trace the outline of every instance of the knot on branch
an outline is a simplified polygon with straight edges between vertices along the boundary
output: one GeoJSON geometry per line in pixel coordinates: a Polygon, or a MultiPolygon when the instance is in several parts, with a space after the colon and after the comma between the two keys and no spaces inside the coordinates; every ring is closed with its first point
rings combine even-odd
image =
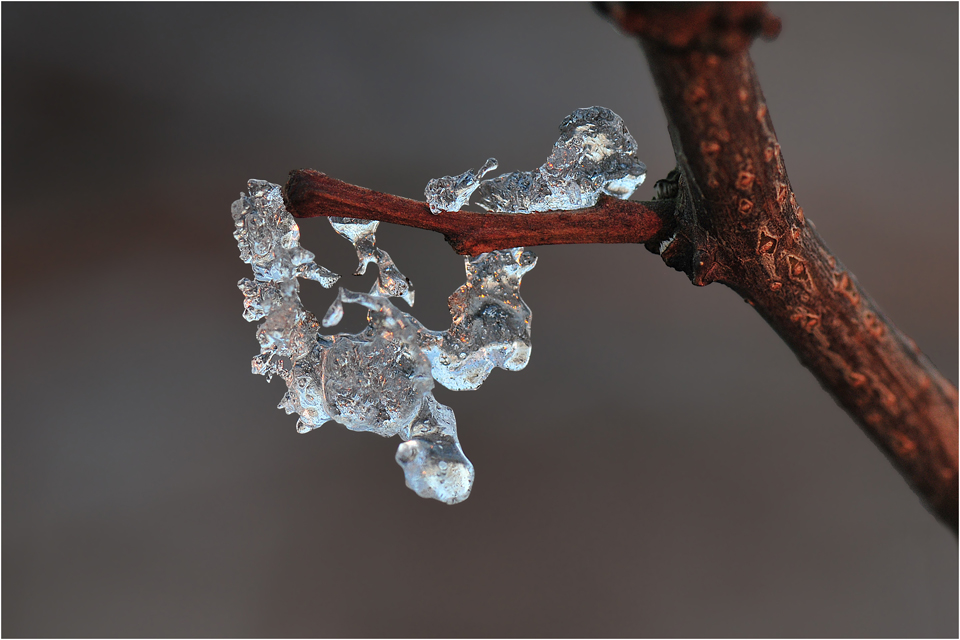
{"type": "Polygon", "coordinates": [[[667,238],[645,243],[645,247],[650,251],[659,255],[668,267],[686,274],[695,286],[705,286],[716,281],[723,281],[726,274],[722,260],[718,260],[719,252],[718,242],[700,223],[687,178],[679,167],[672,170],[665,179],[659,180],[655,185],[657,192],[656,202],[662,197],[675,205],[674,214],[675,226],[672,234],[667,238]]]}
{"type": "Polygon", "coordinates": [[[655,193],[654,200],[674,199],[678,197],[681,188],[680,184],[682,175],[679,166],[670,171],[666,178],[656,181],[654,185],[655,193]]]}
{"type": "Polygon", "coordinates": [[[594,5],[617,24],[622,31],[639,37],[662,48],[678,50],[698,49],[723,54],[731,54],[746,50],[757,35],[772,40],[781,30],[781,20],[770,13],[763,2],[693,2],[689,3],[657,2],[632,3],[624,2],[599,2],[594,5]]]}

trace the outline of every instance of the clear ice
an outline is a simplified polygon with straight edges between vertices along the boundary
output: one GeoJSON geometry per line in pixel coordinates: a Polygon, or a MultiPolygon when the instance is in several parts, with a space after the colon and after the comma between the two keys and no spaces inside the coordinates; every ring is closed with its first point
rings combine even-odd
{"type": "Polygon", "coordinates": [[[495,251],[465,258],[466,283],[450,296],[448,303],[452,317],[452,326],[446,331],[432,331],[422,328],[419,335],[420,345],[430,362],[433,378],[450,390],[470,390],[478,388],[495,367],[513,371],[523,369],[529,361],[531,349],[530,331],[531,311],[519,294],[522,275],[535,266],[537,258],[532,251],[519,248],[495,251]]]}
{"type": "Polygon", "coordinates": [[[343,316],[343,303],[366,307],[368,326],[358,334],[320,334],[321,322],[301,305],[298,278],[314,279],[328,289],[339,279],[337,275],[313,263],[314,255],[299,247],[299,227],[284,207],[279,185],[251,179],[247,192],[232,207],[241,259],[253,266],[254,280],[243,278],[238,284],[244,296],[244,318],[250,321],[263,320],[256,332],[261,351],[252,361],[252,372],[271,378],[275,375],[283,379],[288,387],[278,407],[300,416],[296,429],[303,434],[333,420],[352,430],[373,432],[386,437],[399,435],[404,442],[395,456],[405,475],[407,485],[422,496],[453,504],[466,499],[472,487],[475,470],[460,448],[453,411],[434,399],[433,357],[440,359],[440,350],[425,350],[424,343],[443,343],[444,332],[431,332],[390,302],[391,296],[413,302],[413,289],[386,252],[375,246],[376,222],[339,218],[331,221],[335,229],[355,245],[360,262],[357,272],[362,273],[371,261],[381,271],[371,293],[359,293],[340,288],[321,324],[327,327],[336,325],[343,316]]]}
{"type": "Polygon", "coordinates": [[[498,167],[498,161],[494,158],[489,158],[477,173],[471,170],[457,176],[447,176],[429,181],[425,190],[426,200],[432,213],[436,215],[444,211],[458,211],[465,206],[474,192],[479,187],[481,178],[498,167]]]}
{"type": "Polygon", "coordinates": [[[576,110],[560,124],[560,136],[546,162],[536,170],[506,173],[479,183],[477,204],[488,211],[526,213],[554,210],[569,210],[594,206],[603,192],[626,200],[645,179],[646,165],[637,158],[637,143],[627,129],[622,119],[610,109],[596,106],[576,110]]]}
{"type": "Polygon", "coordinates": [[[436,499],[451,504],[463,501],[469,496],[474,480],[474,466],[464,455],[457,437],[455,416],[452,410],[436,401],[432,394],[427,394],[424,398],[417,416],[411,425],[401,436],[405,441],[398,448],[395,459],[404,471],[406,485],[422,497],[436,499]]]}
{"type": "MultiPolygon", "coordinates": [[[[404,474],[406,485],[421,496],[453,505],[469,497],[475,474],[459,443],[453,411],[436,400],[432,392],[436,382],[452,390],[477,389],[496,367],[516,372],[529,362],[531,311],[518,294],[523,275],[536,265],[537,256],[521,247],[465,257],[466,282],[448,298],[452,325],[444,331],[429,330],[389,300],[398,297],[413,305],[414,289],[386,252],[376,246],[377,222],[331,216],[332,228],[356,247],[359,263],[355,274],[364,274],[369,263],[377,264],[378,276],[369,294],[340,289],[321,322],[299,300],[299,279],[313,280],[330,289],[340,276],[314,263],[315,255],[299,246],[299,226],[284,207],[279,185],[250,179],[247,192],[231,206],[241,259],[253,267],[254,280],[243,278],[238,284],[244,296],[244,319],[261,322],[256,333],[261,352],[252,360],[252,373],[284,379],[287,389],[278,407],[299,416],[297,431],[305,433],[332,420],[352,430],[402,438],[395,457],[404,474]],[[343,304],[357,304],[367,309],[367,328],[356,334],[323,335],[320,329],[337,325],[343,317],[343,304]]],[[[594,205],[602,192],[626,199],[645,178],[645,166],[636,157],[636,143],[616,114],[600,106],[577,110],[561,123],[561,136],[546,163],[536,171],[505,174],[491,180],[480,180],[498,165],[491,157],[479,171],[429,181],[425,193],[433,214],[462,209],[479,188],[481,208],[508,213],[575,209],[594,205]]]]}
{"type": "Polygon", "coordinates": [[[354,275],[363,275],[366,271],[367,265],[371,263],[378,265],[378,278],[370,292],[372,294],[389,297],[399,297],[412,307],[414,303],[414,291],[410,282],[398,269],[387,252],[376,247],[375,232],[380,222],[350,218],[330,216],[329,220],[331,225],[338,234],[353,243],[358,255],[359,263],[354,275]]]}

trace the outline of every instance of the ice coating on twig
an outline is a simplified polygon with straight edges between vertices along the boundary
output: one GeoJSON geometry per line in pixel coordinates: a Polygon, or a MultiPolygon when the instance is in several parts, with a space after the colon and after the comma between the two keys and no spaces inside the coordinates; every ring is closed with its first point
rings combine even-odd
{"type": "Polygon", "coordinates": [[[415,293],[409,279],[401,273],[387,252],[377,247],[375,235],[379,222],[351,218],[330,216],[329,220],[331,225],[338,234],[353,243],[358,255],[359,264],[354,275],[364,275],[368,264],[373,263],[378,266],[378,278],[369,293],[379,296],[402,298],[410,307],[414,305],[415,293]]]}
{"type": "Polygon", "coordinates": [[[300,278],[313,279],[329,289],[340,276],[314,264],[315,255],[299,246],[300,233],[299,227],[294,219],[284,208],[279,186],[265,181],[249,180],[248,185],[249,193],[233,203],[231,211],[235,224],[234,236],[238,243],[242,261],[252,266],[256,280],[260,282],[275,282],[300,278]]]}
{"type": "Polygon", "coordinates": [[[252,266],[255,280],[243,279],[237,283],[244,296],[244,318],[250,321],[265,319],[256,332],[261,351],[252,361],[252,371],[271,379],[273,375],[287,376],[283,358],[297,359],[309,351],[319,328],[318,320],[300,305],[298,278],[312,279],[329,289],[340,276],[314,263],[314,254],[299,247],[299,227],[293,218],[284,208],[279,186],[264,181],[252,180],[248,182],[249,192],[232,204],[232,215],[235,225],[234,236],[238,243],[242,260],[252,266]]]}
{"type": "Polygon", "coordinates": [[[626,200],[645,179],[646,167],[637,157],[637,144],[619,116],[607,108],[595,106],[576,110],[560,124],[561,134],[546,162],[536,170],[507,173],[481,182],[478,188],[478,205],[486,210],[502,212],[527,213],[554,210],[570,210],[594,206],[603,192],[626,200]]]}
{"type": "MultiPolygon", "coordinates": [[[[377,221],[330,217],[332,227],[355,246],[359,262],[356,273],[363,274],[370,263],[378,265],[378,276],[369,294],[340,289],[321,323],[328,328],[341,322],[344,304],[356,304],[367,308],[367,327],[358,334],[321,335],[320,321],[300,304],[299,279],[313,279],[329,289],[340,277],[314,263],[314,255],[299,246],[299,227],[284,207],[279,185],[251,179],[248,191],[232,207],[241,258],[253,267],[254,277],[237,283],[244,295],[244,319],[261,322],[256,333],[261,352],[252,360],[253,373],[282,377],[288,388],[278,407],[300,416],[296,429],[304,433],[333,420],[353,430],[404,439],[395,456],[408,486],[421,496],[452,504],[466,500],[474,482],[474,468],[460,446],[453,411],[433,398],[435,381],[452,390],[477,389],[495,367],[516,371],[527,365],[531,351],[530,331],[531,311],[518,294],[523,275],[536,265],[536,255],[522,247],[495,251],[465,258],[466,282],[450,296],[451,327],[443,331],[429,330],[388,300],[398,296],[413,305],[413,288],[386,252],[376,246],[377,221]]],[[[576,111],[561,124],[561,136],[547,162],[535,172],[517,172],[481,182],[483,175],[497,167],[492,158],[478,171],[430,181],[425,192],[433,213],[460,210],[479,187],[483,208],[513,213],[578,208],[594,205],[601,192],[627,198],[645,176],[645,167],[636,158],[636,144],[617,115],[599,106],[576,111]]]]}
{"type": "Polygon", "coordinates": [[[425,198],[432,213],[436,215],[444,211],[458,211],[465,206],[474,192],[479,187],[481,178],[498,167],[498,161],[494,158],[489,158],[484,164],[479,171],[475,172],[471,169],[457,176],[447,176],[430,180],[425,189],[425,198]]]}

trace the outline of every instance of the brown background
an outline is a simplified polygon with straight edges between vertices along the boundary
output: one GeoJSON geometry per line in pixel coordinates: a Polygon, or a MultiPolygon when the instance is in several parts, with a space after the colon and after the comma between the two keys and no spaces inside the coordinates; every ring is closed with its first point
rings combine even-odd
{"type": "MultiPolygon", "coordinates": [[[[333,425],[297,436],[294,418],[274,408],[284,390],[249,373],[256,327],[243,321],[236,281],[250,272],[238,259],[228,207],[250,177],[282,182],[290,168],[313,167],[353,183],[416,198],[429,178],[464,170],[496,155],[503,170],[534,168],[548,155],[561,119],[577,107],[601,104],[621,114],[637,139],[651,174],[636,196],[643,200],[674,165],[661,109],[639,48],[583,4],[59,5],[3,4],[3,636],[134,636],[954,636],[958,633],[957,542],[923,507],[884,458],[750,308],[721,285],[698,289],[639,246],[546,247],[522,290],[534,313],[534,354],[526,371],[496,372],[478,392],[436,392],[456,413],[464,448],[478,469],[474,494],[456,508],[421,499],[406,488],[392,456],[398,443],[333,425]]],[[[824,238],[891,317],[953,381],[957,380],[958,9],[956,4],[773,5],[785,28],[777,42],[755,44],[753,53],[799,201],[824,238]]],[[[416,315],[430,327],[447,326],[446,297],[463,281],[462,262],[434,234],[384,225],[378,238],[417,288],[416,315]]],[[[356,263],[351,248],[319,220],[302,224],[304,243],[324,266],[347,275],[356,263]]],[[[305,304],[322,314],[333,294],[307,282],[305,304]]],[[[353,308],[343,326],[356,331],[363,317],[353,308]]],[[[346,275],[352,289],[371,285],[346,275]]]]}

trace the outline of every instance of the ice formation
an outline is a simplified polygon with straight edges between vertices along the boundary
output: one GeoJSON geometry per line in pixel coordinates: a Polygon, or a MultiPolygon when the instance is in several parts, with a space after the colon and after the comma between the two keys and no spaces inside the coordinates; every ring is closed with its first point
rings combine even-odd
{"type": "Polygon", "coordinates": [[[425,190],[426,199],[432,213],[436,215],[444,211],[458,211],[466,205],[474,191],[479,187],[481,178],[498,167],[497,159],[489,158],[477,173],[469,170],[457,176],[447,176],[429,181],[425,190]]]}
{"type": "MultiPolygon", "coordinates": [[[[242,260],[253,266],[254,280],[243,278],[238,284],[244,296],[244,318],[249,321],[263,320],[256,331],[261,351],[252,361],[252,372],[270,377],[283,378],[288,388],[278,407],[300,416],[296,430],[307,432],[333,420],[352,430],[402,438],[396,457],[408,486],[421,496],[454,505],[470,496],[475,470],[460,448],[453,411],[433,398],[435,381],[452,390],[477,389],[495,367],[517,371],[529,361],[531,311],[518,294],[523,275],[537,264],[534,253],[521,247],[465,257],[466,283],[450,296],[451,327],[441,332],[428,329],[388,300],[397,296],[413,306],[414,289],[386,252],[376,246],[377,221],[330,217],[332,227],[355,246],[359,262],[356,274],[364,274],[370,262],[378,266],[378,277],[369,294],[340,289],[321,322],[300,304],[299,279],[313,280],[330,289],[340,276],[314,263],[315,255],[299,246],[299,227],[284,207],[279,185],[250,179],[247,190],[231,207],[242,260]],[[368,327],[356,334],[323,335],[319,329],[339,324],[345,303],[366,307],[368,327]]],[[[479,187],[482,208],[514,213],[579,208],[594,205],[601,192],[627,198],[645,177],[645,166],[636,159],[636,143],[615,113],[600,106],[577,110],[561,124],[561,136],[547,162],[536,171],[506,174],[491,180],[480,180],[498,165],[491,157],[479,171],[431,180],[425,191],[432,213],[460,210],[479,187]]]]}
{"type": "Polygon", "coordinates": [[[452,504],[465,500],[471,491],[475,469],[460,448],[453,411],[433,398],[434,372],[441,383],[456,389],[477,388],[493,367],[521,368],[529,355],[529,310],[516,293],[523,272],[533,266],[533,258],[519,250],[507,261],[478,258],[466,284],[450,297],[454,321],[449,331],[431,331],[391,303],[389,297],[399,297],[413,303],[413,289],[386,253],[375,246],[376,223],[342,218],[330,219],[335,229],[357,247],[360,274],[371,261],[380,271],[371,293],[359,293],[340,288],[321,325],[334,327],[343,316],[343,303],[366,307],[368,326],[358,334],[322,335],[320,321],[300,304],[298,278],[314,279],[329,289],[339,276],[313,263],[314,255],[299,247],[299,230],[292,216],[284,209],[280,186],[253,179],[232,209],[242,259],[254,267],[254,280],[244,279],[237,283],[244,295],[244,317],[249,321],[263,320],[257,333],[262,352],[253,359],[252,372],[284,379],[288,389],[278,407],[301,416],[296,427],[302,434],[333,420],[352,430],[400,437],[404,441],[395,457],[404,472],[407,485],[420,495],[452,504]],[[477,364],[488,353],[493,365],[477,364]],[[501,277],[489,272],[499,265],[504,270],[501,277]],[[453,341],[457,342],[456,354],[451,352],[453,341]]]}
{"type": "Polygon", "coordinates": [[[495,367],[513,371],[523,369],[529,360],[531,348],[530,333],[531,311],[519,294],[522,275],[535,266],[537,258],[533,252],[520,248],[496,251],[465,258],[466,282],[448,298],[453,323],[447,331],[420,330],[420,344],[431,364],[433,379],[451,390],[477,389],[495,367]]]}
{"type": "Polygon", "coordinates": [[[403,298],[411,307],[414,303],[414,291],[410,282],[399,270],[386,252],[376,247],[375,232],[380,222],[341,217],[329,217],[331,225],[337,233],[354,244],[358,255],[359,263],[354,275],[363,275],[366,271],[367,265],[374,262],[378,267],[378,278],[370,292],[374,295],[403,298]]]}
{"type": "Polygon", "coordinates": [[[395,459],[404,471],[406,484],[422,497],[440,500],[450,504],[460,502],[468,497],[474,480],[474,466],[464,455],[457,437],[455,416],[452,410],[436,401],[432,394],[427,394],[424,398],[417,416],[409,428],[400,435],[405,441],[398,448],[395,459]]]}
{"type": "MultiPolygon", "coordinates": [[[[560,124],[561,134],[545,164],[535,171],[507,173],[489,180],[479,180],[498,165],[495,159],[488,159],[479,173],[468,171],[458,176],[430,180],[424,195],[433,213],[459,210],[468,203],[471,195],[479,189],[478,205],[488,210],[513,213],[577,209],[594,205],[603,192],[626,200],[644,180],[647,168],[637,157],[637,144],[618,115],[606,108],[595,106],[576,110],[560,124]]],[[[430,358],[435,379],[446,387],[457,390],[477,388],[495,366],[510,370],[523,369],[530,356],[530,311],[519,295],[521,276],[536,265],[536,255],[520,247],[465,258],[467,281],[449,300],[454,325],[446,332],[421,332],[423,346],[430,358]]]]}
{"type": "Polygon", "coordinates": [[[491,179],[481,181],[478,188],[478,205],[489,211],[527,213],[554,210],[569,210],[593,206],[603,192],[626,200],[645,179],[646,167],[637,157],[637,144],[619,116],[608,108],[595,106],[576,110],[560,124],[561,134],[546,162],[536,170],[507,173],[491,179]]]}

